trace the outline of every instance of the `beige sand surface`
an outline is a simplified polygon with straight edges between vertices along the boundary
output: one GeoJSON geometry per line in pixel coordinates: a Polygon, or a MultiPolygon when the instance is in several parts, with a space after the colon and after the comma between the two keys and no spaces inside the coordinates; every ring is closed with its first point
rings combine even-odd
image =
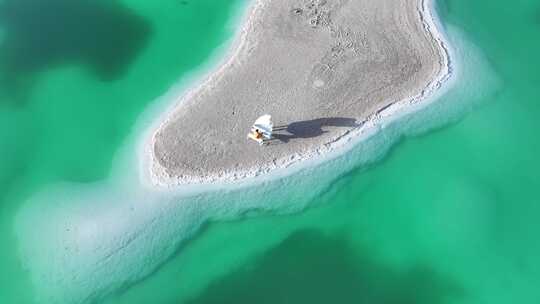
{"type": "Polygon", "coordinates": [[[286,166],[328,146],[362,124],[377,112],[396,102],[420,95],[442,72],[446,55],[426,18],[426,6],[423,0],[257,0],[250,9],[249,15],[229,60],[212,74],[203,84],[182,98],[152,136],[152,176],[157,184],[177,184],[239,179],[286,166]],[[266,113],[271,114],[278,129],[275,140],[262,147],[245,137],[256,117],[266,113]]]}

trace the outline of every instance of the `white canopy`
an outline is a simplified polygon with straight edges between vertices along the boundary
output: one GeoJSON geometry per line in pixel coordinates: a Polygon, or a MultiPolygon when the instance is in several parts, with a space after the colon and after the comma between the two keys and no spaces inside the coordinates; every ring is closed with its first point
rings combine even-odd
{"type": "Polygon", "coordinates": [[[272,135],[273,129],[273,124],[271,120],[271,115],[266,114],[258,118],[255,122],[252,128],[257,129],[262,133],[265,138],[270,139],[272,135]]]}

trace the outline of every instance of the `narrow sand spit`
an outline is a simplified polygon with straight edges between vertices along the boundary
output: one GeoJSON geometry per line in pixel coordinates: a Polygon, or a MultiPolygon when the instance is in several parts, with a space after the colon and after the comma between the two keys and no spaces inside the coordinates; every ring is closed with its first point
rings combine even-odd
{"type": "Polygon", "coordinates": [[[151,145],[151,175],[154,183],[165,185],[235,180],[264,173],[331,150],[334,144],[359,129],[392,104],[418,101],[431,91],[448,73],[446,51],[433,22],[426,0],[258,0],[251,8],[231,57],[201,85],[183,97],[153,135],[151,145]],[[261,147],[245,138],[254,119],[265,113],[271,114],[277,127],[276,138],[269,145],[261,147]]]}

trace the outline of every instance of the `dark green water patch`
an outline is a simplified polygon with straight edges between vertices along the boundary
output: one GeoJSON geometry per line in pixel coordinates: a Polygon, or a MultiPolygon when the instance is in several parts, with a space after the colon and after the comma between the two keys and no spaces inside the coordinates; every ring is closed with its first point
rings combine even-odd
{"type": "Polygon", "coordinates": [[[101,81],[109,81],[119,79],[147,42],[151,31],[149,23],[115,1],[96,0],[92,1],[82,0],[7,0],[0,4],[0,26],[4,32],[3,42],[0,46],[0,86],[11,99],[20,100],[31,85],[34,73],[56,66],[66,64],[81,64],[89,67],[101,81]]]}
{"type": "Polygon", "coordinates": [[[332,237],[311,229],[296,231],[276,247],[268,251],[253,264],[245,265],[242,269],[232,273],[211,284],[201,296],[187,302],[191,304],[214,303],[368,303],[427,303],[431,304],[444,303],[450,298],[458,297],[462,292],[454,283],[436,273],[427,265],[418,264],[404,271],[399,271],[378,263],[367,256],[360,256],[345,239],[332,237]]]}
{"type": "Polygon", "coordinates": [[[14,223],[17,213],[27,200],[50,186],[60,182],[86,183],[101,180],[108,176],[114,155],[134,131],[134,124],[149,104],[164,94],[189,72],[201,65],[217,47],[223,44],[232,35],[227,23],[240,8],[239,1],[198,0],[182,6],[178,0],[151,1],[125,0],[0,0],[0,244],[0,303],[36,303],[31,300],[38,296],[32,288],[30,274],[22,267],[14,234],[14,223]]]}

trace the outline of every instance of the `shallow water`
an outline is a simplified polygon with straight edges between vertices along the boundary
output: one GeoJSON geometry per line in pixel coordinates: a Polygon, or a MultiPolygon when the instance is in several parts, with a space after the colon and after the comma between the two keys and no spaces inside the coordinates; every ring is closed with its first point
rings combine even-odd
{"type": "Polygon", "coordinates": [[[109,173],[114,155],[132,130],[136,120],[152,101],[162,95],[182,77],[204,62],[233,33],[228,23],[241,1],[218,1],[210,0],[184,1],[168,0],[159,2],[131,0],[116,1],[54,0],[2,0],[0,5],[0,241],[3,249],[0,253],[0,303],[28,303],[33,296],[26,274],[21,271],[17,256],[17,246],[13,236],[14,215],[24,200],[38,191],[58,182],[90,182],[104,179],[109,173]]]}
{"type": "MultiPolygon", "coordinates": [[[[480,72],[456,89],[468,92],[446,96],[445,104],[462,108],[453,117],[447,110],[442,113],[435,108],[428,112],[433,124],[449,119],[452,123],[422,136],[405,138],[377,163],[364,167],[363,149],[340,161],[336,167],[349,168],[328,180],[323,175],[317,180],[324,185],[320,196],[306,203],[314,207],[301,213],[278,216],[265,215],[251,219],[210,224],[159,267],[137,284],[118,289],[102,301],[109,303],[280,303],[327,302],[406,303],[537,303],[540,297],[536,287],[540,278],[540,244],[536,237],[539,227],[536,219],[540,214],[536,156],[540,149],[540,137],[535,136],[540,109],[537,105],[540,61],[535,56],[540,49],[538,18],[540,7],[535,1],[516,1],[511,8],[506,1],[441,1],[442,20],[461,28],[487,59],[498,81],[488,83],[480,72]],[[487,84],[493,86],[492,90],[479,88],[487,84]],[[492,93],[474,94],[482,89],[492,93]]],[[[123,112],[125,105],[104,104],[117,109],[105,112],[103,107],[89,112],[94,102],[72,104],[75,89],[58,91],[59,84],[67,88],[77,79],[81,86],[93,86],[78,94],[82,100],[100,86],[105,93],[96,93],[95,97],[115,92],[113,83],[125,82],[125,94],[136,88],[143,90],[138,81],[128,82],[129,76],[96,84],[94,71],[85,73],[85,68],[63,63],[49,72],[52,80],[36,81],[31,90],[49,98],[0,104],[3,130],[17,129],[19,133],[2,132],[1,176],[3,192],[1,221],[3,249],[0,264],[3,268],[0,295],[14,302],[32,303],[32,282],[18,267],[17,243],[10,235],[13,216],[24,198],[55,180],[93,181],[102,179],[108,173],[113,153],[125,138],[136,117],[149,101],[160,94],[182,74],[163,65],[170,77],[165,84],[152,73],[155,88],[139,99],[141,104],[133,105],[131,118],[123,112]],[[102,115],[109,115],[100,121],[105,129],[83,127],[102,115]],[[90,117],[70,117],[79,109],[90,117]],[[117,137],[109,134],[115,124],[119,124],[117,137]],[[69,121],[72,130],[63,130],[69,121]],[[89,132],[77,140],[81,131],[89,132]],[[96,160],[91,165],[82,160],[96,160]]],[[[171,12],[155,5],[123,1],[141,16],[147,16],[149,42],[130,64],[132,73],[148,68],[172,37],[184,33],[165,25],[164,17],[171,12]],[[167,32],[161,44],[154,41],[159,32],[167,32]],[[146,57],[147,65],[136,65],[146,57]]],[[[301,198],[270,194],[270,203],[277,205],[305,204],[301,198]]],[[[207,53],[220,42],[227,13],[215,25],[216,41],[209,43],[207,53]]],[[[242,204],[240,195],[235,199],[234,192],[230,204],[242,204]]],[[[111,102],[121,95],[113,95],[107,99],[111,102]]],[[[317,190],[316,179],[308,179],[317,190]]],[[[288,187],[305,187],[289,182],[288,187]]],[[[178,54],[168,52],[172,61],[178,54]]],[[[145,94],[136,91],[131,98],[145,94]]],[[[191,13],[198,18],[206,15],[191,13]]],[[[470,49],[464,48],[466,58],[470,49]]]]}

